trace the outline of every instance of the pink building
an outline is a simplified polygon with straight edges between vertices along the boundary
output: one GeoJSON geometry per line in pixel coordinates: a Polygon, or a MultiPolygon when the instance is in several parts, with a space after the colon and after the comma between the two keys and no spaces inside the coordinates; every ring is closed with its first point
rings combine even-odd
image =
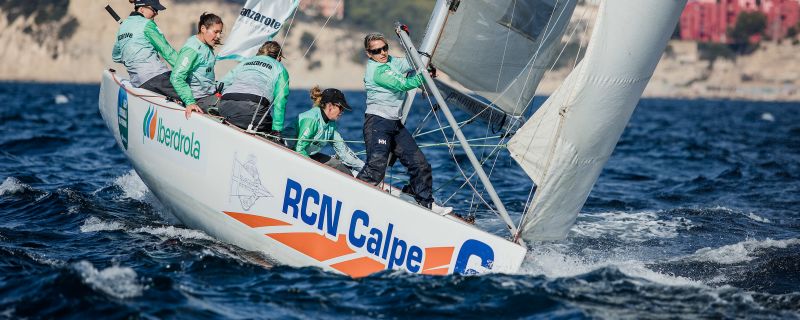
{"type": "Polygon", "coordinates": [[[796,25],[800,19],[800,0],[690,0],[680,18],[680,35],[682,39],[725,43],[729,42],[727,31],[734,26],[739,13],[746,11],[759,11],[767,15],[767,27],[765,31],[766,35],[773,39],[784,38],[789,28],[796,25]]]}
{"type": "Polygon", "coordinates": [[[344,17],[344,12],[345,0],[301,0],[299,4],[299,10],[310,16],[320,16],[327,17],[331,16],[337,20],[342,20],[344,17]]]}

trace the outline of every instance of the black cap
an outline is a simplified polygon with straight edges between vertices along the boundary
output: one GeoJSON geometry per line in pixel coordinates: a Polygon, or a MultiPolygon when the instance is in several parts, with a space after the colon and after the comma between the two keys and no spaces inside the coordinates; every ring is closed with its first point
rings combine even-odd
{"type": "Polygon", "coordinates": [[[332,88],[328,88],[322,92],[321,103],[323,106],[328,103],[339,104],[345,110],[350,111],[351,109],[347,103],[344,94],[340,90],[332,88]]]}
{"type": "Polygon", "coordinates": [[[167,9],[167,8],[160,4],[159,0],[135,0],[134,2],[134,6],[137,7],[145,6],[149,6],[158,11],[162,11],[167,9]]]}

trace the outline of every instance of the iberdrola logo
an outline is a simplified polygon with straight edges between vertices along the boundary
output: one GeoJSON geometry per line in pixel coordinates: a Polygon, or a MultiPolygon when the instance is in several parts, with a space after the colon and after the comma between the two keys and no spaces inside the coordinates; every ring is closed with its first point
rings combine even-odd
{"type": "Polygon", "coordinates": [[[150,106],[147,111],[144,118],[143,125],[143,133],[145,137],[151,140],[155,139],[157,116],[158,112],[151,106],[150,106]]]}
{"type": "Polygon", "coordinates": [[[179,127],[178,129],[172,128],[164,124],[163,118],[158,117],[158,111],[151,105],[145,115],[143,121],[143,136],[164,146],[194,159],[199,159],[201,146],[199,139],[195,139],[195,132],[184,133],[183,129],[179,127]]]}

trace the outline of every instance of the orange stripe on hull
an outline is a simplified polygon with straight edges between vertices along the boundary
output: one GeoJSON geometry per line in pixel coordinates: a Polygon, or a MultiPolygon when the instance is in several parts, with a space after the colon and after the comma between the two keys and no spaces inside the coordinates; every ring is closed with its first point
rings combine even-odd
{"type": "Polygon", "coordinates": [[[425,260],[423,266],[423,270],[427,270],[431,269],[438,268],[445,266],[449,267],[452,257],[454,251],[454,247],[434,247],[430,248],[425,248],[425,260]]]}
{"type": "Polygon", "coordinates": [[[151,119],[152,119],[149,130],[151,141],[155,136],[157,126],[158,112],[156,109],[155,114],[151,119]]]}
{"type": "Polygon", "coordinates": [[[384,270],[385,266],[379,262],[367,257],[362,257],[356,259],[345,261],[331,265],[331,267],[354,278],[364,277],[377,272],[384,270]]]}
{"type": "Polygon", "coordinates": [[[322,235],[314,233],[275,233],[266,235],[290,247],[319,261],[324,261],[355,252],[347,246],[346,235],[340,234],[337,241],[333,241],[322,235]]]}
{"type": "Polygon", "coordinates": [[[227,215],[247,225],[252,228],[264,227],[273,226],[289,226],[292,224],[279,220],[250,214],[222,211],[227,215]]]}
{"type": "Polygon", "coordinates": [[[441,267],[443,268],[439,268],[433,269],[424,270],[420,273],[427,275],[445,275],[449,274],[449,267],[441,267]]]}

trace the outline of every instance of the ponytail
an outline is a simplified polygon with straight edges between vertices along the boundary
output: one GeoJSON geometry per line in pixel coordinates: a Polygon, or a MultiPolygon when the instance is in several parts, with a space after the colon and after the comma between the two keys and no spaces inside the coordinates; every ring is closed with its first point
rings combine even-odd
{"type": "Polygon", "coordinates": [[[314,86],[310,91],[310,97],[314,105],[318,107],[322,107],[321,103],[322,97],[322,90],[318,87],[320,86],[314,86]]]}

